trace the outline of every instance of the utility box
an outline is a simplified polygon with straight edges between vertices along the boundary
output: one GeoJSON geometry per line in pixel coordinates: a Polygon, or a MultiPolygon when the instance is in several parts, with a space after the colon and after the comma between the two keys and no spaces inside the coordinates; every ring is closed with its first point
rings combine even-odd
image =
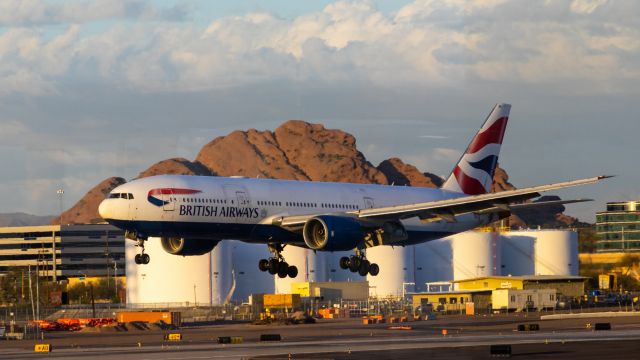
{"type": "Polygon", "coordinates": [[[615,290],[617,287],[617,279],[615,275],[616,274],[600,274],[598,278],[599,282],[599,289],[606,290],[615,290]]]}
{"type": "Polygon", "coordinates": [[[469,316],[471,316],[475,315],[475,306],[473,302],[469,302],[465,303],[465,314],[469,316]]]}
{"type": "Polygon", "coordinates": [[[146,312],[142,311],[132,312],[124,311],[126,312],[117,312],[116,317],[117,322],[121,323],[132,322],[140,322],[155,323],[161,321],[165,323],[170,324],[177,326],[181,326],[181,312],[170,312],[166,311],[160,312],[146,312]]]}
{"type": "Polygon", "coordinates": [[[265,308],[295,308],[300,306],[301,302],[301,298],[299,294],[265,294],[263,298],[263,303],[265,308]]]}

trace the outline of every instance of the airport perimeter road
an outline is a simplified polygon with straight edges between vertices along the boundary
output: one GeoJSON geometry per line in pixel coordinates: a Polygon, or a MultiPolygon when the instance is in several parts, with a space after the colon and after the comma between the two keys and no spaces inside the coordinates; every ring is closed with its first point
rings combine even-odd
{"type": "Polygon", "coordinates": [[[515,355],[527,355],[520,358],[549,359],[562,358],[601,359],[631,358],[637,351],[637,345],[640,338],[640,324],[637,319],[612,319],[613,331],[592,331],[585,329],[585,320],[557,320],[541,322],[531,318],[523,319],[516,316],[482,318],[452,318],[433,321],[412,323],[415,329],[408,331],[386,330],[386,325],[368,326],[362,325],[356,320],[328,321],[313,325],[283,326],[255,326],[244,324],[205,326],[179,330],[184,336],[183,342],[171,343],[162,341],[162,332],[104,334],[90,333],[51,333],[45,342],[53,344],[54,351],[49,354],[34,354],[32,341],[0,341],[0,359],[36,359],[45,358],[94,359],[210,359],[289,358],[328,359],[405,359],[409,358],[460,359],[478,359],[489,358],[489,344],[511,344],[515,355]],[[535,321],[540,324],[542,330],[534,332],[514,332],[515,325],[535,321]],[[217,336],[242,336],[245,341],[241,344],[220,345],[216,343],[217,336]],[[279,333],[283,335],[283,342],[258,342],[259,335],[266,333],[279,333]],[[440,335],[442,327],[450,329],[447,336],[440,335]]]}

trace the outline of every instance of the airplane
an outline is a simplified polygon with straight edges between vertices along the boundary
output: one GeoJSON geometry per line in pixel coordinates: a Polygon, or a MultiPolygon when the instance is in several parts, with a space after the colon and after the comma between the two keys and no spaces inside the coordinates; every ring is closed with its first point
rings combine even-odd
{"type": "Polygon", "coordinates": [[[137,264],[148,264],[151,258],[144,251],[144,243],[150,237],[159,237],[164,250],[174,255],[191,256],[202,255],[212,251],[219,242],[228,239],[267,245],[273,256],[258,262],[259,269],[284,278],[297,276],[298,270],[286,262],[281,253],[285,245],[304,247],[317,251],[355,251],[354,255],[341,257],[340,267],[363,276],[379,274],[379,266],[366,260],[366,249],[375,246],[408,246],[456,234],[506,218],[513,211],[526,208],[591,201],[590,199],[561,200],[530,202],[542,192],[574,186],[594,183],[611,176],[600,176],[494,193],[490,192],[500,150],[509,116],[511,105],[502,103],[494,107],[441,188],[426,188],[383,185],[266,179],[262,178],[170,175],[161,175],[137,179],[116,187],[99,206],[99,214],[107,222],[125,231],[125,237],[136,241],[142,251],[134,257],[137,264]]]}

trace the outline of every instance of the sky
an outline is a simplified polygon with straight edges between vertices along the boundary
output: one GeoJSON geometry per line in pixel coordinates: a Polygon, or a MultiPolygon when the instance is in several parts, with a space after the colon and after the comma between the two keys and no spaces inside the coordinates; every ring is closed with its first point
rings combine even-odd
{"type": "Polygon", "coordinates": [[[347,131],[356,136],[358,149],[375,165],[390,157],[399,157],[423,170],[446,177],[495,102],[507,102],[513,105],[500,160],[517,188],[603,174],[618,176],[600,184],[558,191],[563,198],[594,198],[594,202],[569,206],[568,213],[591,223],[607,201],[640,199],[638,159],[640,124],[640,2],[603,0],[511,1],[500,0],[330,1],[224,1],[78,0],[66,1],[2,0],[0,8],[0,212],[55,214],[71,206],[96,184],[109,176],[133,177],[157,161],[178,156],[193,160],[204,143],[236,129],[273,129],[288,119],[300,119],[347,131]],[[55,190],[65,189],[61,198],[55,190]]]}

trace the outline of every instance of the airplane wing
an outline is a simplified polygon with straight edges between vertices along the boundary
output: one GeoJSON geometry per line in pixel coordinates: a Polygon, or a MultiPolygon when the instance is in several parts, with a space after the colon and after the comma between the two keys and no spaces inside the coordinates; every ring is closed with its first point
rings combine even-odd
{"type": "MultiPolygon", "coordinates": [[[[472,213],[478,214],[521,209],[528,207],[555,205],[569,203],[588,201],[588,199],[550,201],[524,204],[516,204],[539,196],[543,192],[569,187],[594,183],[612,176],[599,176],[583,179],[538,186],[501,192],[461,197],[443,200],[365,209],[355,211],[345,212],[344,215],[364,220],[396,220],[417,217],[425,221],[444,220],[454,222],[456,216],[472,213]]],[[[307,220],[319,214],[312,215],[283,216],[273,219],[273,224],[290,228],[303,225],[307,220]]]]}

